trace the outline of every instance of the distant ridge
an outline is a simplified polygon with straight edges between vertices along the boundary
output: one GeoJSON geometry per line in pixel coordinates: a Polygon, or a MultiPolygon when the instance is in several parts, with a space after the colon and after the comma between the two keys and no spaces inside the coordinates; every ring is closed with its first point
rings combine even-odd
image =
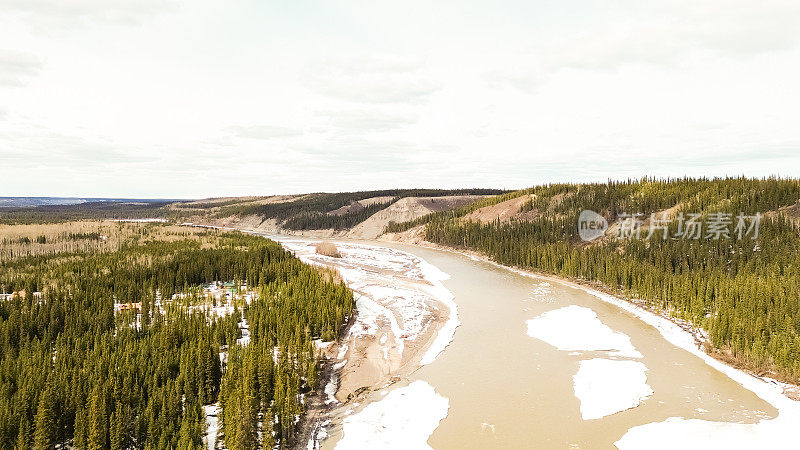
{"type": "Polygon", "coordinates": [[[122,198],[98,198],[76,197],[0,197],[0,208],[5,207],[29,207],[59,205],[73,205],[94,202],[118,202],[122,203],[133,202],[141,203],[162,202],[167,202],[178,201],[178,199],[144,199],[122,198]]]}

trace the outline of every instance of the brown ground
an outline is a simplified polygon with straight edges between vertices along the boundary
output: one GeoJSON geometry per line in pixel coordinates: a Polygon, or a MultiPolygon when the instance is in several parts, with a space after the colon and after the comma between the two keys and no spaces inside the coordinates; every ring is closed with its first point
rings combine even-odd
{"type": "Polygon", "coordinates": [[[453,209],[480,199],[486,196],[465,196],[423,197],[407,197],[399,200],[388,207],[378,212],[348,232],[347,237],[358,239],[374,239],[381,235],[387,225],[391,222],[400,223],[416,219],[425,215],[435,212],[453,209]]]}
{"type": "Polygon", "coordinates": [[[189,222],[197,225],[219,227],[227,227],[237,229],[243,231],[249,231],[274,234],[282,234],[323,238],[336,237],[343,237],[346,231],[337,231],[332,229],[316,230],[287,230],[279,227],[275,219],[264,219],[257,215],[239,216],[229,216],[224,218],[214,219],[197,216],[186,219],[189,222]]]}
{"type": "Polygon", "coordinates": [[[764,215],[766,217],[773,217],[780,216],[784,217],[788,219],[796,225],[800,225],[800,200],[793,205],[780,208],[777,212],[773,211],[766,212],[764,215]]]}
{"type": "Polygon", "coordinates": [[[325,241],[317,244],[315,248],[316,253],[327,256],[337,258],[341,258],[341,255],[336,247],[333,243],[325,241]]]}
{"type": "MultiPolygon", "coordinates": [[[[390,222],[403,222],[416,219],[430,213],[457,208],[487,196],[465,196],[423,197],[409,197],[400,199],[349,230],[324,229],[320,230],[283,230],[274,219],[264,219],[258,215],[234,216],[213,219],[209,218],[210,214],[219,210],[219,206],[204,210],[202,215],[196,215],[185,220],[189,222],[206,226],[227,227],[242,230],[278,234],[276,233],[321,238],[329,238],[374,239],[381,235],[390,222]]],[[[384,196],[365,199],[350,204],[328,213],[334,215],[339,215],[364,209],[368,205],[390,201],[393,197],[384,196]]],[[[249,201],[240,204],[275,203],[295,200],[303,196],[273,196],[269,197],[254,197],[241,198],[249,201]]],[[[195,202],[221,203],[233,198],[219,198],[195,202]]],[[[182,209],[178,203],[170,206],[175,209],[182,209]]]]}
{"type": "Polygon", "coordinates": [[[395,242],[400,242],[414,244],[422,244],[427,241],[425,240],[426,230],[426,225],[419,225],[403,232],[395,233],[386,233],[378,237],[377,240],[395,242]]]}
{"type": "Polygon", "coordinates": [[[480,208],[464,216],[461,220],[485,223],[489,223],[498,220],[502,222],[506,222],[514,218],[525,218],[526,214],[521,212],[522,206],[533,198],[533,194],[518,197],[493,205],[480,208]]]}
{"type": "Polygon", "coordinates": [[[441,328],[448,319],[449,310],[441,303],[440,310],[429,318],[427,328],[421,337],[415,341],[404,340],[404,348],[402,358],[393,348],[394,337],[388,325],[383,328],[381,332],[374,336],[351,337],[348,343],[349,349],[345,357],[348,361],[339,374],[340,378],[339,388],[335,396],[342,403],[350,402],[373,390],[382,388],[406,376],[418,367],[419,362],[428,348],[432,344],[441,328]],[[388,348],[388,358],[384,357],[384,348],[388,348]],[[380,344],[382,336],[386,336],[385,344],[380,344]]]}

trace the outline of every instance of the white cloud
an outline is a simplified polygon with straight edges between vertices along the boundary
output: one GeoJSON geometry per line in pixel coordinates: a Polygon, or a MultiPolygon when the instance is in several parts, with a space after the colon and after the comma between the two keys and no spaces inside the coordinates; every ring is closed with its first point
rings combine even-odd
{"type": "Polygon", "coordinates": [[[394,55],[374,55],[369,57],[347,58],[340,60],[329,59],[309,65],[306,72],[306,86],[320,94],[357,103],[420,103],[442,87],[440,82],[433,80],[422,72],[423,63],[413,58],[405,58],[394,55]]]}
{"type": "Polygon", "coordinates": [[[265,125],[248,125],[244,126],[241,125],[237,126],[230,126],[229,130],[233,132],[235,136],[242,138],[255,139],[268,139],[288,137],[299,136],[303,134],[303,130],[283,126],[265,125]]]}
{"type": "Polygon", "coordinates": [[[699,54],[730,57],[745,57],[778,50],[787,50],[795,47],[800,39],[796,24],[800,22],[800,3],[792,0],[769,0],[757,2],[746,0],[717,0],[713,1],[671,0],[651,2],[628,0],[611,7],[610,11],[589,24],[587,29],[564,36],[556,35],[549,38],[543,46],[534,46],[534,53],[541,57],[542,67],[547,70],[556,70],[564,68],[587,69],[608,69],[631,63],[661,64],[670,65],[678,63],[680,59],[699,54]]]}
{"type": "Polygon", "coordinates": [[[23,86],[29,77],[35,76],[41,69],[43,65],[39,59],[29,54],[20,52],[0,49],[0,85],[19,87],[23,86]]]}
{"type": "Polygon", "coordinates": [[[389,112],[378,110],[356,109],[358,110],[348,110],[321,112],[317,114],[321,120],[327,121],[332,128],[337,132],[349,134],[353,133],[358,134],[363,133],[387,131],[415,124],[418,119],[415,115],[409,113],[389,112]]]}
{"type": "Polygon", "coordinates": [[[22,15],[25,20],[35,26],[37,30],[44,31],[41,26],[73,27],[77,25],[87,25],[95,23],[129,24],[140,24],[162,12],[176,9],[177,3],[173,0],[0,0],[0,11],[10,12],[22,15]]]}

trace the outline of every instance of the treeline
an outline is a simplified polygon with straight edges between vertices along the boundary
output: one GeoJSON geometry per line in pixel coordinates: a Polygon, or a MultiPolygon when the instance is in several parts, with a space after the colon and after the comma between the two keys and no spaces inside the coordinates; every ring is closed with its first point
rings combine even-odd
{"type": "Polygon", "coordinates": [[[68,205],[46,205],[31,207],[0,207],[0,223],[10,224],[58,223],[79,220],[97,220],[118,218],[129,219],[135,219],[159,217],[164,217],[168,212],[165,207],[169,202],[163,201],[122,202],[111,201],[99,201],[68,205]]]}
{"type": "Polygon", "coordinates": [[[494,189],[461,189],[453,190],[431,189],[394,189],[390,190],[365,191],[346,193],[315,193],[305,195],[294,200],[278,203],[257,204],[251,203],[223,206],[211,216],[218,218],[236,216],[257,215],[263,217],[277,220],[279,224],[285,228],[294,229],[304,229],[349,228],[369,217],[365,211],[377,212],[381,209],[374,205],[367,206],[363,209],[356,209],[343,215],[329,215],[328,213],[362,200],[378,197],[389,197],[395,199],[406,197],[435,197],[455,195],[496,195],[505,191],[494,189]]]}
{"type": "Polygon", "coordinates": [[[57,445],[83,448],[201,448],[206,427],[203,406],[220,401],[225,444],[229,448],[253,448],[261,435],[265,445],[290,443],[296,418],[303,410],[300,395],[317,387],[317,363],[312,338],[335,339],[353,309],[353,295],[343,286],[301,262],[272,241],[239,233],[198,232],[174,236],[153,225],[140,227],[140,232],[110,253],[67,253],[16,258],[0,264],[0,282],[6,290],[19,293],[11,300],[0,302],[0,448],[52,448],[57,445]],[[217,280],[237,280],[257,289],[261,295],[250,306],[240,303],[229,316],[208,315],[208,307],[169,301],[174,293],[196,291],[195,286],[217,280]],[[256,392],[241,386],[235,380],[250,380],[252,355],[258,355],[256,392]],[[237,343],[242,320],[250,322],[254,339],[245,347],[237,343]],[[127,311],[114,310],[119,303],[137,306],[127,311]],[[228,355],[228,365],[221,363],[220,351],[228,355]],[[253,398],[238,396],[238,388],[246,395],[258,392],[253,398]],[[244,405],[258,406],[249,416],[244,405]]]}
{"type": "Polygon", "coordinates": [[[481,224],[446,215],[430,217],[426,233],[427,239],[433,242],[485,252],[498,262],[564,276],[596,281],[692,322],[708,331],[713,346],[757,370],[773,371],[783,378],[796,382],[800,376],[800,231],[797,218],[774,212],[780,208],[795,204],[800,198],[800,181],[787,179],[685,179],[649,179],[581,185],[563,184],[538,187],[519,194],[535,193],[535,197],[521,208],[525,211],[534,211],[533,219],[481,224]],[[674,213],[698,213],[703,221],[720,212],[732,215],[734,227],[738,213],[750,214],[763,213],[757,238],[751,233],[741,238],[732,232],[729,239],[679,238],[679,221],[670,221],[666,240],[660,230],[649,239],[623,239],[605,238],[590,243],[582,242],[578,234],[578,216],[583,209],[597,211],[612,223],[626,214],[642,214],[644,220],[651,214],[675,207],[674,213]]]}

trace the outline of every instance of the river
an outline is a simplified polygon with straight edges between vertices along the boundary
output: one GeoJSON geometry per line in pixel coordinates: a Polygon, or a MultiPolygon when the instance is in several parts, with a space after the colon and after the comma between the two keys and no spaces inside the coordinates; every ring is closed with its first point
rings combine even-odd
{"type": "Polygon", "coordinates": [[[416,248],[406,248],[452,276],[444,284],[455,296],[461,322],[452,342],[435,363],[421,368],[410,378],[425,380],[450,401],[449,413],[428,441],[433,448],[611,448],[631,427],[676,416],[728,422],[753,422],[778,414],[774,407],[695,356],[668,343],[657,330],[628,313],[582,290],[552,281],[543,282],[454,253],[416,248]],[[605,325],[630,337],[631,342],[642,355],[641,362],[647,366],[647,382],[655,393],[637,407],[595,420],[582,420],[579,403],[574,393],[572,382],[580,361],[590,358],[589,354],[573,355],[527,335],[526,321],[542,314],[569,305],[591,308],[605,325]]]}

